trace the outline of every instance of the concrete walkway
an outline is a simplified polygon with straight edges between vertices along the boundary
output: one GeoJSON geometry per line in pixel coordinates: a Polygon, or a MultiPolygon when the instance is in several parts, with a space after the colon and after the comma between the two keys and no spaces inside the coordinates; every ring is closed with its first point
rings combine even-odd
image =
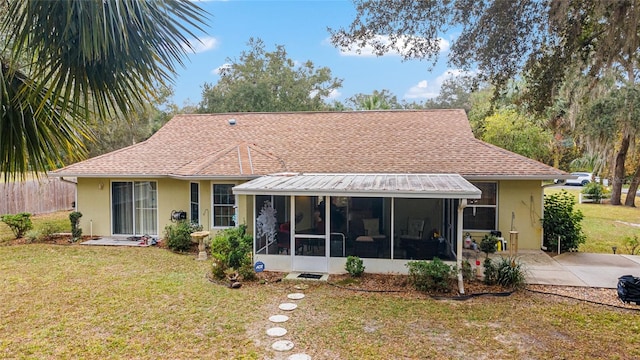
{"type": "Polygon", "coordinates": [[[527,283],[532,284],[606,288],[616,288],[618,279],[622,275],[640,276],[640,256],[630,255],[583,253],[565,253],[552,257],[541,251],[520,251],[517,258],[522,263],[526,273],[527,283]]]}

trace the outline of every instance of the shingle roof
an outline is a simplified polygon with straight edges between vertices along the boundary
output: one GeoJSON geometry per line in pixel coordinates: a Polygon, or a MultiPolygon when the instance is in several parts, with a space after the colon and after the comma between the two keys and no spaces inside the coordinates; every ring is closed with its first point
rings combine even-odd
{"type": "Polygon", "coordinates": [[[463,110],[400,110],[390,111],[266,113],[242,113],[177,115],[151,137],[144,142],[68,166],[51,173],[58,176],[98,177],[103,176],[130,176],[149,177],[153,176],[216,177],[250,177],[281,172],[321,173],[455,173],[470,178],[523,178],[550,179],[566,173],[538,162],[475,139],[463,110]],[[235,119],[235,125],[230,124],[229,119],[235,119]]]}

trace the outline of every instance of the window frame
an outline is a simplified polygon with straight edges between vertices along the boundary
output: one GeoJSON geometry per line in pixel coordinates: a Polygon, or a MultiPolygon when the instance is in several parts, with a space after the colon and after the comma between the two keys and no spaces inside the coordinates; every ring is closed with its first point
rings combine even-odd
{"type": "Polygon", "coordinates": [[[212,184],[212,197],[211,199],[212,209],[211,213],[213,228],[217,228],[221,229],[235,227],[236,225],[234,222],[235,217],[236,201],[235,196],[232,191],[232,188],[236,185],[231,183],[218,183],[216,184],[212,184]],[[222,195],[216,192],[216,187],[220,187],[224,186],[228,187],[228,193],[223,195],[227,196],[230,202],[226,203],[216,203],[216,195],[222,195]],[[229,213],[223,217],[216,216],[216,208],[226,209],[231,208],[230,213],[229,213]],[[228,219],[228,225],[225,225],[219,220],[228,219]]]}
{"type": "Polygon", "coordinates": [[[190,200],[190,212],[189,217],[192,224],[200,225],[200,182],[190,182],[189,190],[190,200]],[[196,198],[194,202],[194,186],[195,184],[196,198]],[[195,211],[193,210],[195,206],[195,211]]]}
{"type": "Polygon", "coordinates": [[[481,181],[477,182],[470,182],[475,186],[482,190],[482,195],[481,199],[471,199],[467,200],[467,205],[463,212],[463,227],[464,231],[479,232],[489,232],[497,229],[498,225],[498,207],[499,201],[498,197],[499,191],[499,183],[496,181],[481,181]],[[469,210],[473,211],[479,209],[494,209],[494,215],[493,224],[490,229],[480,228],[474,228],[468,227],[466,219],[467,214],[465,213],[469,210]],[[493,184],[494,193],[487,193],[486,188],[481,184],[493,184]]]}

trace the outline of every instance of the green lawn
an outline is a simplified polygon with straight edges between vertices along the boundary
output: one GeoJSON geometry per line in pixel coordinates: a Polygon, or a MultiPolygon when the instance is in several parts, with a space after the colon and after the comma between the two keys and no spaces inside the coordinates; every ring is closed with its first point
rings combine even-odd
{"type": "MultiPolygon", "coordinates": [[[[0,246],[0,358],[35,359],[79,358],[84,359],[285,359],[269,348],[274,340],[267,337],[264,331],[271,326],[267,317],[281,312],[276,308],[294,288],[291,282],[246,285],[237,291],[212,283],[206,277],[210,261],[196,262],[193,255],[180,255],[158,248],[96,247],[78,245],[30,245],[0,246]]],[[[563,299],[543,296],[525,291],[506,297],[481,297],[466,301],[438,301],[421,294],[366,293],[350,291],[319,283],[305,290],[306,295],[284,327],[290,332],[284,337],[295,342],[294,352],[305,352],[315,359],[450,359],[481,358],[506,359],[585,359],[627,359],[640,357],[640,321],[637,313],[563,299]]]]}
{"type": "MultiPolygon", "coordinates": [[[[579,246],[579,251],[583,252],[602,253],[612,253],[612,246],[617,246],[617,253],[630,253],[623,244],[623,240],[627,237],[640,236],[640,208],[634,208],[623,206],[612,206],[608,204],[598,204],[587,203],[583,204],[577,204],[576,208],[584,214],[584,218],[582,222],[583,230],[587,238],[586,243],[579,246]]],[[[569,193],[575,196],[577,202],[580,190],[577,188],[574,190],[568,190],[569,193]]],[[[545,193],[551,193],[561,191],[556,188],[547,188],[545,193]]],[[[640,207],[640,199],[636,199],[636,203],[640,207]]]]}

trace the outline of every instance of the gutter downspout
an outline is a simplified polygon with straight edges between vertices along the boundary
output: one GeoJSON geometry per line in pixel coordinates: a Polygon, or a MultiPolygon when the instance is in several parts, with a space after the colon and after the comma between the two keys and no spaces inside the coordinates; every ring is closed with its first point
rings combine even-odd
{"type": "Polygon", "coordinates": [[[460,294],[465,294],[464,288],[464,284],[462,272],[462,253],[463,245],[462,247],[463,237],[463,220],[463,212],[467,205],[467,199],[461,199],[458,207],[457,222],[457,240],[458,238],[456,249],[456,261],[458,272],[458,285],[460,294]]]}
{"type": "Polygon", "coordinates": [[[74,197],[74,211],[77,211],[78,209],[78,196],[77,185],[78,187],[77,179],[74,181],[63,178],[65,177],[60,177],[60,180],[63,182],[74,184],[75,188],[74,197]]]}

